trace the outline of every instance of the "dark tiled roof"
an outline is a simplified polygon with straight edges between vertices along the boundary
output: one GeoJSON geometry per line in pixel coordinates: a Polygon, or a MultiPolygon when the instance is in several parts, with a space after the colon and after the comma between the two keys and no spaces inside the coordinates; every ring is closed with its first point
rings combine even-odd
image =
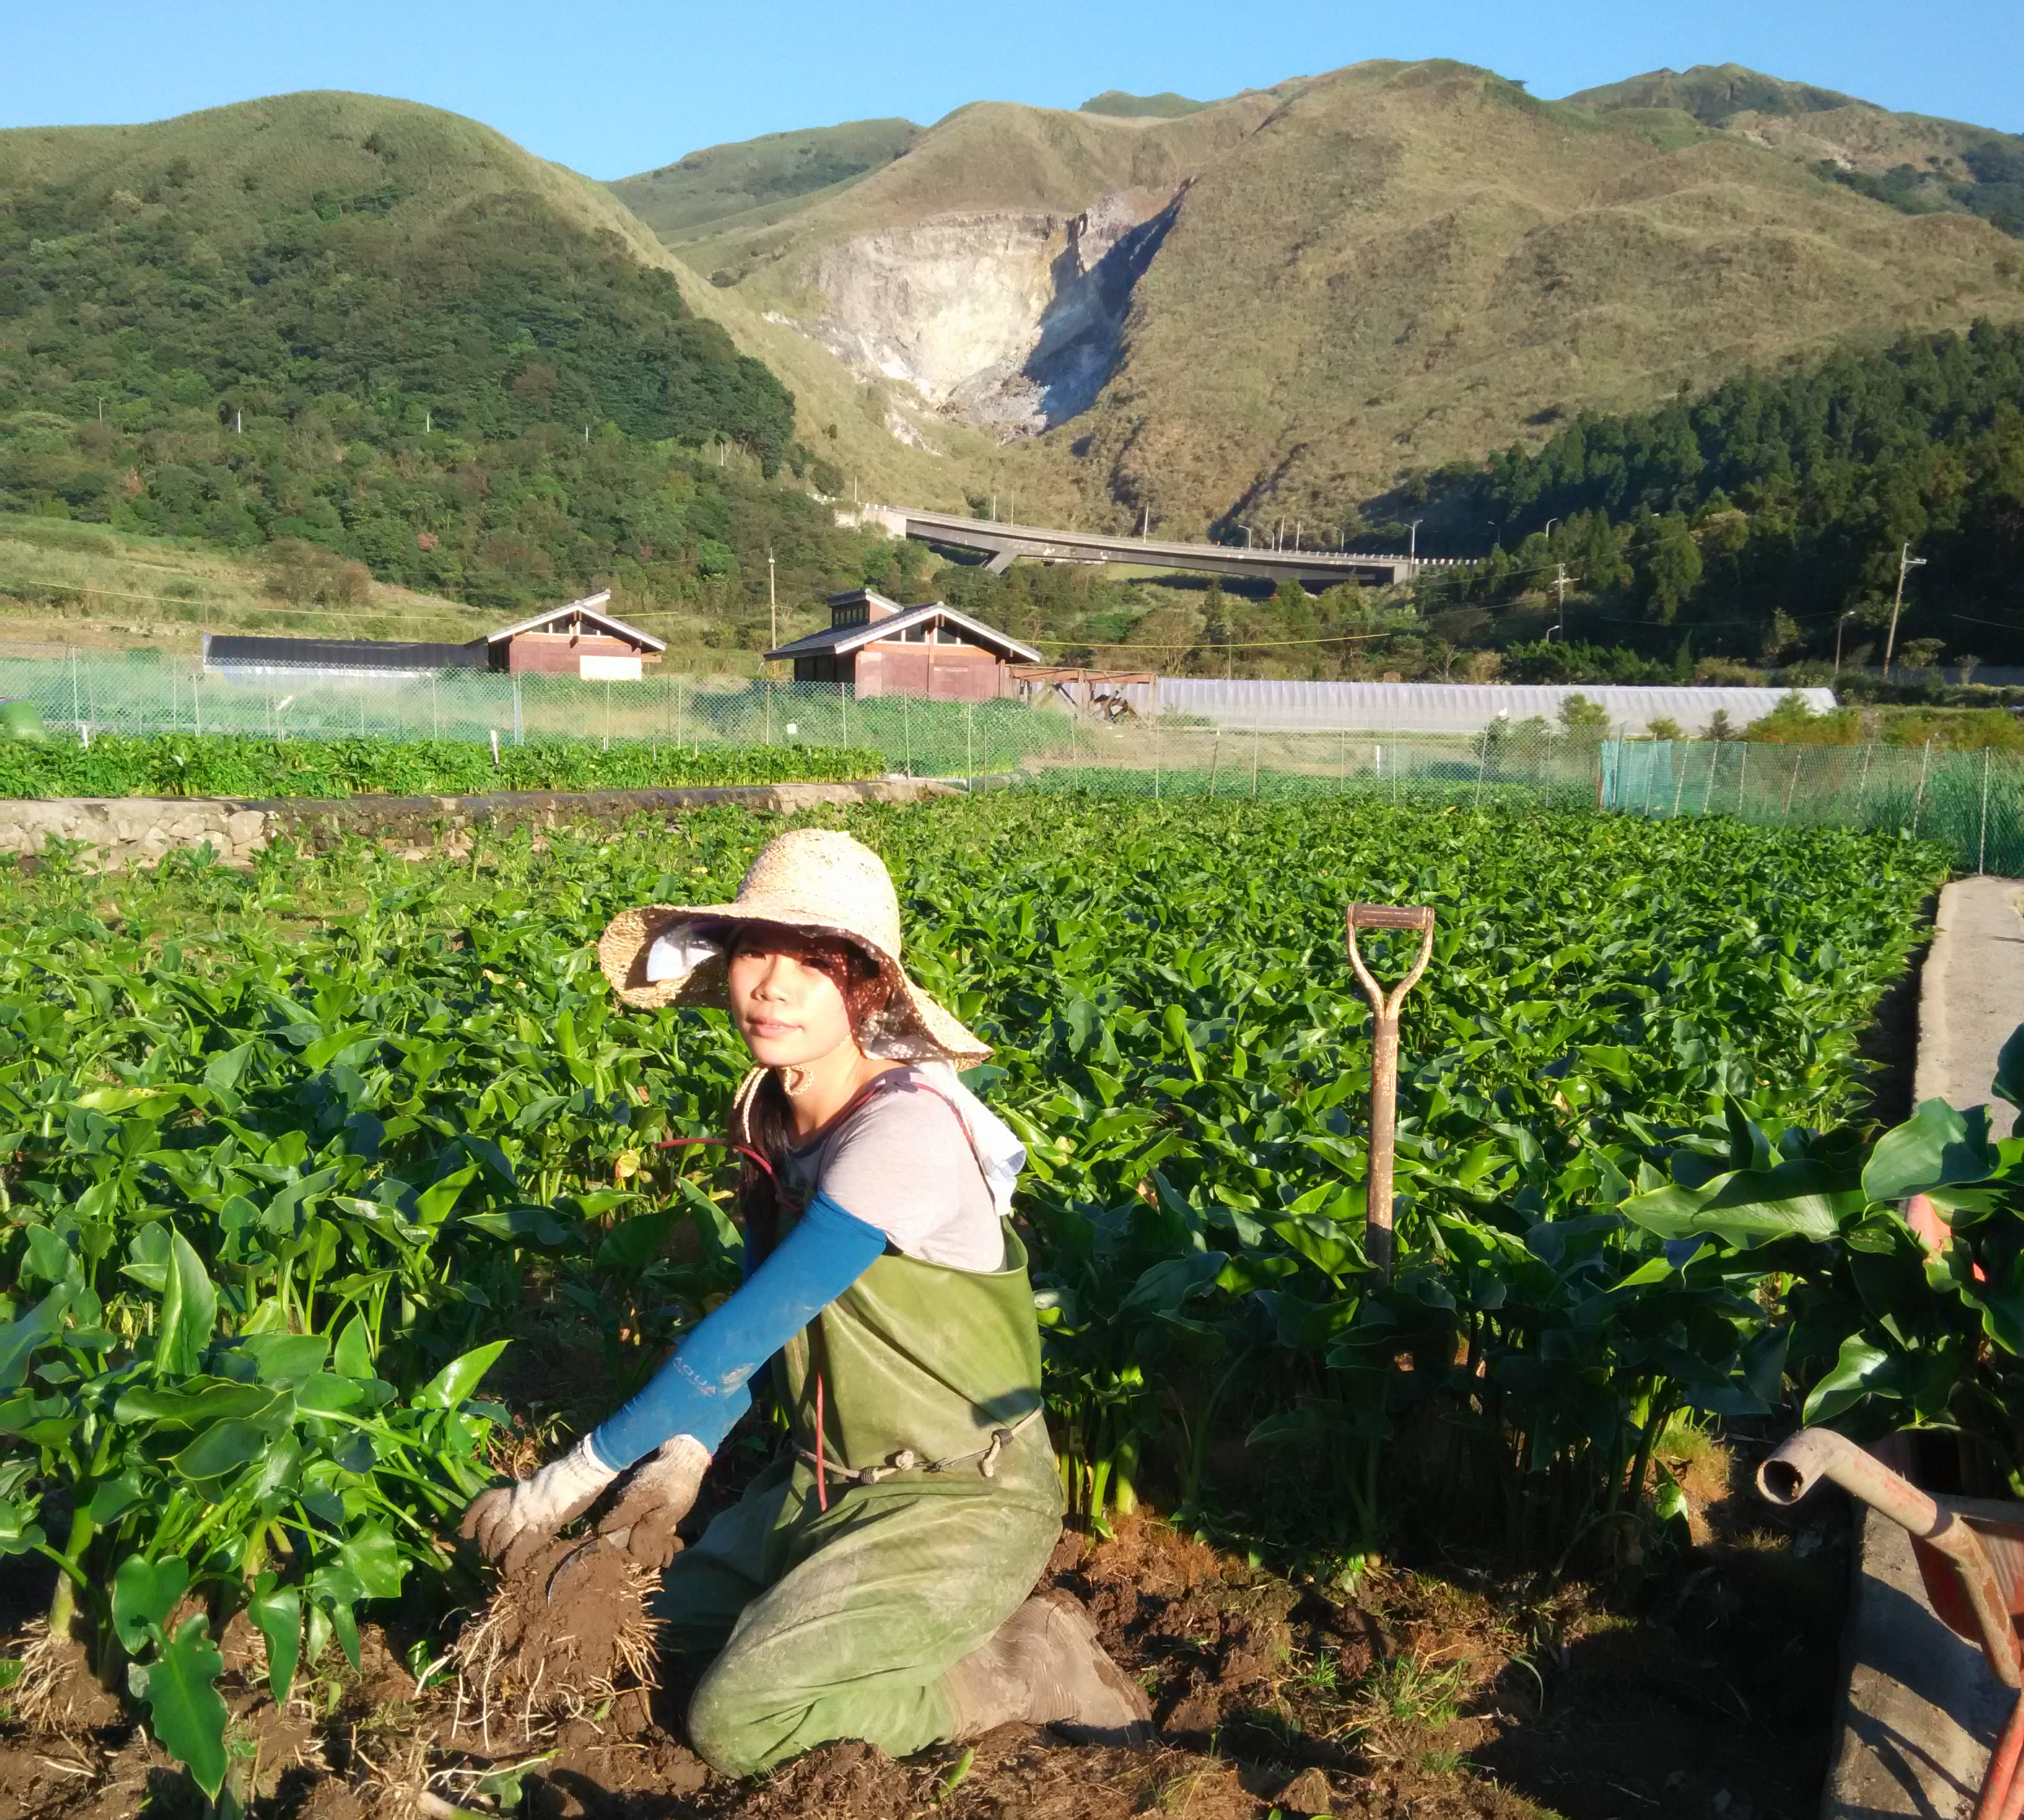
{"type": "Polygon", "coordinates": [[[222,635],[209,635],[204,641],[204,659],[210,665],[333,668],[408,670],[435,668],[486,668],[490,662],[486,643],[482,639],[456,644],[222,635]]]}

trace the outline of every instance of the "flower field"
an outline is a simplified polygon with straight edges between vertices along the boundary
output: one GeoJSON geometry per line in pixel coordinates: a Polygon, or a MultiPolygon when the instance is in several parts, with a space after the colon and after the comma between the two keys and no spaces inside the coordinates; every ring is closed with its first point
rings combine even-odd
{"type": "MultiPolygon", "coordinates": [[[[1817,830],[1781,836],[1729,822],[1287,804],[1121,804],[1012,794],[836,817],[885,852],[901,885],[914,967],[930,991],[1000,1045],[981,1082],[1032,1152],[1024,1193],[1048,1340],[1050,1412],[1074,1504],[1097,1528],[1143,1497],[1219,1539],[1338,1574],[1429,1520],[1547,1569],[1670,1514],[1654,1441],[1679,1412],[1747,1422],[1852,1368],[1843,1345],[1868,1320],[1836,1260],[1852,1192],[1815,1136],[1860,1111],[1859,1033],[1905,958],[1944,858],[1901,837],[1817,830]],[[1396,1277],[1377,1286],[1362,1258],[1369,1016],[1342,955],[1342,906],[1351,899],[1432,903],[1440,917],[1432,969],[1404,1012],[1396,1277]]],[[[442,1539],[449,1518],[520,1442],[594,1420],[651,1368],[667,1338],[736,1278],[726,1179],[693,1150],[662,1161],[655,1140],[717,1130],[743,1056],[721,1016],[615,1008],[589,944],[620,907],[727,898],[773,822],[717,810],[608,839],[498,837],[460,859],[412,866],[358,844],[322,858],[277,849],[244,873],[175,856],[152,873],[0,873],[0,1216],[6,1222],[0,1363],[0,1548],[57,1568],[57,1620],[213,1795],[229,1768],[218,1641],[240,1611],[259,1630],[277,1696],[328,1646],[352,1654],[375,1600],[440,1617],[473,1587],[442,1539]]]]}

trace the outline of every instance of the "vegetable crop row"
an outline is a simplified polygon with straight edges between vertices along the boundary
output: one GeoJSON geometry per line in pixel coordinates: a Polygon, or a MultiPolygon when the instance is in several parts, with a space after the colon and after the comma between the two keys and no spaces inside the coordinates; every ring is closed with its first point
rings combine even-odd
{"type": "MultiPolygon", "coordinates": [[[[1222,1531],[1339,1560],[1384,1536],[1405,1455],[1427,1455],[1524,1547],[1555,1555],[1636,1511],[1655,1436],[1672,1410],[1766,1411],[1801,1360],[1749,1251],[1675,1245],[1621,1211],[1711,1119],[1820,1126],[1854,1104],[1856,1031],[1901,959],[1942,864],[1931,848],[1824,831],[1783,839],[1728,823],[1267,804],[1120,805],[1009,796],[836,817],[885,851],[902,886],[915,970],[999,1049],[977,1078],[1032,1150],[1021,1214],[1033,1232],[1053,1418],[1076,1501],[1097,1522],[1147,1483],[1222,1531]],[[1432,971],[1406,1006],[1400,1102],[1401,1269],[1390,1290],[1371,1288],[1361,1258],[1368,1016],[1342,958],[1340,909],[1349,899],[1432,903],[1441,918],[1432,971]]],[[[589,944],[620,907],[727,898],[772,822],[724,810],[598,838],[501,837],[461,862],[415,868],[354,844],[322,858],[279,848],[243,874],[178,855],[150,874],[0,876],[11,941],[0,960],[1,1550],[38,1554],[63,1575],[53,1617],[148,1702],[158,1733],[214,1793],[226,1771],[215,1635],[240,1610],[262,1631],[277,1691],[330,1639],[355,1652],[359,1609],[376,1598],[447,1598],[442,1524],[525,1429],[599,1416],[736,1271],[724,1183],[695,1152],[658,1161],[655,1139],[720,1129],[743,1056],[720,1014],[625,1012],[606,992],[589,944]],[[495,1376],[514,1410],[473,1397],[508,1340],[495,1376]]]]}
{"type": "Polygon", "coordinates": [[[0,798],[111,797],[339,798],[356,794],[460,795],[516,790],[570,790],[844,781],[877,776],[887,767],[881,753],[855,746],[676,745],[634,739],[610,741],[548,737],[499,746],[497,764],[487,745],[462,740],[272,739],[255,736],[181,734],[141,737],[99,734],[87,748],[66,738],[35,744],[0,741],[0,798]]]}

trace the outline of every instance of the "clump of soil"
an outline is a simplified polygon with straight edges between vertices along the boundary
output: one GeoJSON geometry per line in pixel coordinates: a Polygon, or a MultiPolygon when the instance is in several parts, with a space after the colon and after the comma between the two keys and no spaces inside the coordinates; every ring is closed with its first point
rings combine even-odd
{"type": "Polygon", "coordinates": [[[647,1606],[660,1579],[614,1547],[588,1547],[550,1598],[551,1577],[581,1545],[575,1538],[554,1540],[503,1579],[486,1609],[465,1627],[452,1651],[460,1689],[459,1711],[452,1729],[473,1730],[487,1750],[497,1739],[522,1744],[548,1735],[558,1722],[578,1720],[611,1706],[624,1690],[654,1687],[656,1626],[647,1606]]]}
{"type": "Polygon", "coordinates": [[[46,1622],[38,1619],[25,1628],[18,1657],[21,1667],[8,1697],[16,1719],[34,1734],[74,1737],[117,1722],[123,1716],[119,1701],[101,1685],[93,1673],[84,1648],[70,1637],[52,1634],[46,1622]]]}

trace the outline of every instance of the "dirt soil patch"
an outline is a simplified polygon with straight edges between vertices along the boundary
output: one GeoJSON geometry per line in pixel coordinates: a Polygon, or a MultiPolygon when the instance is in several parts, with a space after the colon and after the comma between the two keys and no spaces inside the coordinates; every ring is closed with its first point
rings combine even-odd
{"type": "MultiPolygon", "coordinates": [[[[332,1651],[277,1711],[255,1650],[229,1650],[223,1689],[235,1717],[236,1786],[256,1820],[438,1820],[453,1811],[565,1820],[1120,1820],[1141,1814],[1223,1820],[1322,1814],[1364,1820],[1807,1820],[1817,1807],[1828,1748],[1846,1553],[1842,1514],[1825,1507],[1791,1527],[1726,1495],[1727,1458],[1695,1462],[1701,1496],[1692,1539],[1676,1554],[1597,1584],[1534,1590],[1461,1562],[1385,1566],[1345,1587],[1276,1576],[1150,1518],[1124,1522],[1112,1538],[1065,1534],[1045,1577],[1091,1609],[1114,1657],[1148,1690],[1160,1737],[1146,1751],[1072,1746],[1042,1730],[1010,1725],[968,1747],[941,1746],[900,1763],[857,1742],[827,1746],[750,1785],[720,1779],[686,1748],[682,1686],[650,1690],[618,1645],[628,1587],[600,1587],[598,1622],[574,1627],[525,1595],[490,1613],[491,1657],[503,1723],[474,1724],[471,1661],[420,1688],[378,1629],[368,1628],[358,1672],[332,1651]],[[531,1662],[544,1651],[572,1665],[567,1697],[530,1697],[531,1662]]],[[[137,1811],[196,1816],[201,1808],[141,1727],[95,1712],[90,1725],[0,1727],[0,1819],[104,1820],[137,1811]]],[[[544,1590],[548,1562],[520,1576],[544,1590]]]]}

